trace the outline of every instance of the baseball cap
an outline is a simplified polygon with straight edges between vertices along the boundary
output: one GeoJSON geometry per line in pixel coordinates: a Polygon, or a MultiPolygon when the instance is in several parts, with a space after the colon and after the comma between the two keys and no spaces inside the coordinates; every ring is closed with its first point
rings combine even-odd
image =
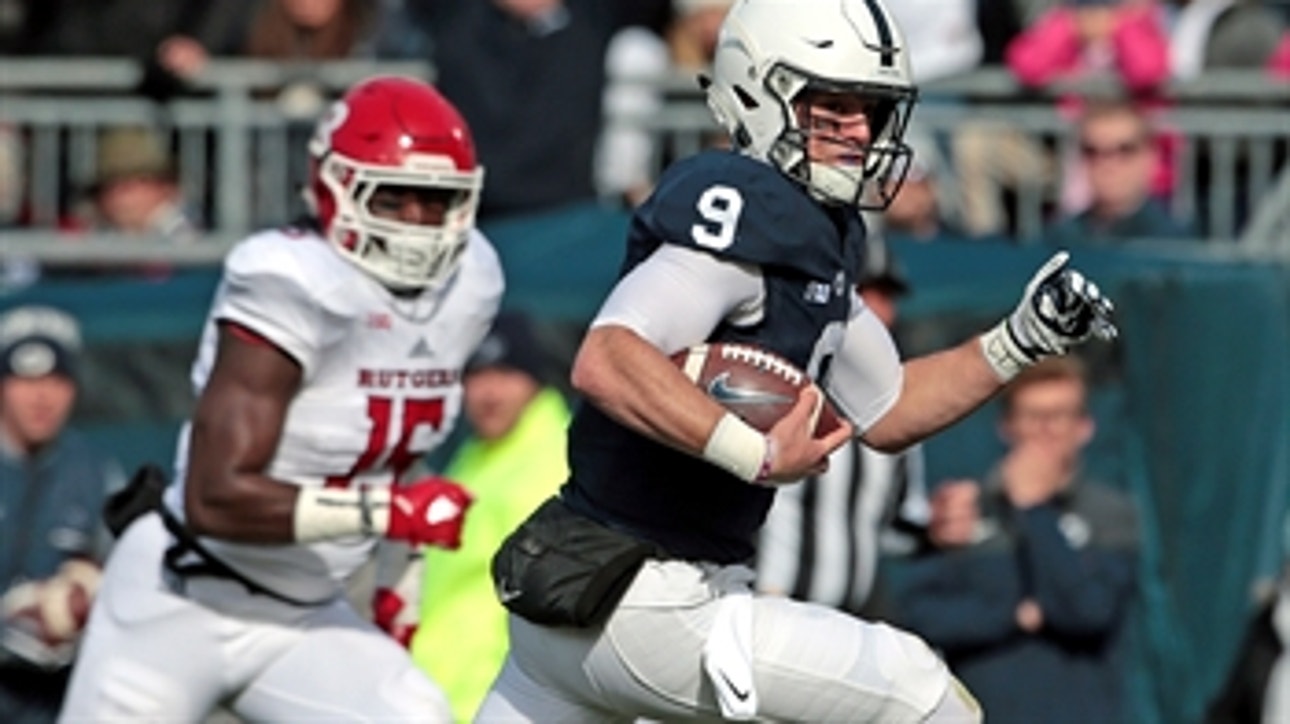
{"type": "Polygon", "coordinates": [[[159,135],[147,126],[131,126],[111,129],[103,133],[99,140],[96,161],[96,173],[92,186],[96,189],[118,180],[129,178],[172,178],[174,174],[173,165],[159,135]]]}
{"type": "Polygon", "coordinates": [[[0,377],[14,376],[31,378],[56,374],[75,379],[76,363],[81,347],[81,337],[78,322],[68,314],[52,307],[30,305],[17,308],[0,315],[0,377]]]}
{"type": "Polygon", "coordinates": [[[465,374],[488,368],[507,368],[522,371],[542,383],[547,381],[546,353],[537,338],[532,321],[525,313],[514,311],[507,311],[498,315],[491,330],[466,362],[465,374]]]}

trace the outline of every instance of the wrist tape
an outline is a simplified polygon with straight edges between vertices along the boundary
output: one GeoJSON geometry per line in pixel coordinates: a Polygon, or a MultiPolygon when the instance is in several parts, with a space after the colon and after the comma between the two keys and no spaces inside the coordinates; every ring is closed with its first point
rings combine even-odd
{"type": "Polygon", "coordinates": [[[771,459],[771,449],[767,437],[728,411],[720,419],[710,435],[703,452],[703,458],[748,482],[754,482],[765,477],[768,472],[771,459]]]}
{"type": "Polygon", "coordinates": [[[1023,350],[1017,343],[1008,327],[1008,320],[1004,319],[992,328],[978,337],[985,358],[1001,382],[1008,382],[1023,369],[1037,361],[1023,350]]]}
{"type": "Polygon", "coordinates": [[[297,542],[306,543],[348,537],[382,535],[389,529],[391,492],[389,487],[372,488],[361,486],[356,489],[346,489],[311,487],[299,489],[293,514],[294,537],[297,542]]]}

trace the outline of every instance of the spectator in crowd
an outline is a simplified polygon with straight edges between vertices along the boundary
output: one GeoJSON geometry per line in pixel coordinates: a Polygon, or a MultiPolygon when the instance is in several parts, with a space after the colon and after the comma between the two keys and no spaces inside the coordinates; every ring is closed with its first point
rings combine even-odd
{"type": "Polygon", "coordinates": [[[426,551],[424,561],[419,626],[410,646],[415,660],[445,690],[457,721],[470,721],[501,667],[508,647],[506,612],[498,601],[489,570],[492,555],[505,536],[546,499],[553,495],[568,473],[565,448],[570,411],[562,392],[551,384],[551,363],[530,318],[521,312],[504,312],[467,364],[464,380],[464,413],[472,431],[443,472],[461,483],[475,498],[460,550],[453,552],[426,551]],[[445,651],[470,652],[466,657],[447,657],[445,651]]]}
{"type": "MultiPolygon", "coordinates": [[[[979,699],[991,722],[1123,722],[1124,632],[1136,586],[1138,538],[1135,505],[1124,493],[1091,480],[1081,466],[1082,451],[1094,435],[1095,424],[1086,407],[1087,383],[1083,364],[1075,357],[1048,359],[1020,373],[1003,392],[1000,432],[1010,448],[978,490],[979,520],[972,545],[929,555],[910,564],[897,597],[901,620],[942,651],[949,666],[979,699]]],[[[972,492],[973,482],[950,482],[956,492],[972,492]]]]}
{"type": "Polygon", "coordinates": [[[25,142],[19,127],[15,124],[0,121],[0,229],[17,225],[21,219],[25,197],[26,176],[25,172],[26,154],[25,142]]]}
{"type": "Polygon", "coordinates": [[[1279,13],[1256,0],[1182,0],[1173,20],[1170,35],[1170,66],[1174,77],[1186,80],[1193,79],[1205,70],[1220,68],[1262,68],[1268,63],[1283,31],[1285,20],[1279,13]]]}
{"type": "Polygon", "coordinates": [[[630,0],[489,0],[457,3],[416,3],[407,7],[428,35],[439,88],[458,105],[476,133],[481,161],[490,175],[480,210],[481,219],[547,210],[597,199],[594,165],[595,150],[602,128],[603,94],[606,87],[606,51],[611,39],[641,13],[640,2],[630,0]]]}
{"type": "Polygon", "coordinates": [[[286,61],[342,59],[362,54],[378,21],[378,5],[376,0],[261,0],[243,39],[242,54],[252,58],[286,61]]]}
{"type": "Polygon", "coordinates": [[[0,54],[55,56],[115,57],[137,59],[145,66],[138,91],[155,98],[165,98],[184,90],[186,82],[205,66],[208,47],[221,47],[255,0],[189,0],[185,2],[155,2],[143,0],[6,0],[0,6],[4,19],[0,19],[0,54]],[[5,33],[4,20],[14,22],[15,29],[5,33]]]}
{"type": "MultiPolygon", "coordinates": [[[[26,152],[25,141],[19,128],[12,124],[0,123],[0,230],[17,226],[22,222],[26,200],[26,152]]],[[[39,274],[39,267],[34,260],[7,254],[0,261],[0,295],[8,290],[24,287],[35,281],[39,274]]]]}
{"type": "MultiPolygon", "coordinates": [[[[756,566],[758,591],[825,604],[865,618],[889,618],[889,611],[880,576],[879,566],[883,555],[910,555],[928,546],[929,503],[927,499],[922,448],[916,445],[894,455],[880,452],[853,438],[830,454],[828,469],[795,485],[780,487],[759,536],[756,566]]],[[[855,284],[866,307],[889,329],[895,329],[899,300],[910,291],[908,280],[884,242],[873,236],[868,242],[865,267],[855,284]]]]}
{"type": "Polygon", "coordinates": [[[75,648],[99,580],[99,565],[106,548],[99,511],[107,493],[120,484],[120,469],[67,424],[77,396],[77,368],[82,340],[76,320],[61,310],[39,306],[21,306],[0,315],[0,531],[0,607],[4,613],[0,638],[0,719],[9,724],[53,723],[59,710],[75,648]]]}
{"type": "Polygon", "coordinates": [[[686,75],[709,71],[714,57],[721,24],[734,0],[673,0],[674,16],[665,33],[669,58],[673,68],[686,75]]]}
{"type": "MultiPolygon", "coordinates": [[[[185,245],[201,241],[201,225],[185,198],[170,154],[158,133],[148,126],[123,126],[104,131],[98,138],[95,172],[92,180],[76,200],[70,213],[57,221],[69,244],[86,235],[97,233],[131,235],[172,245],[185,245]]],[[[93,261],[79,261],[46,268],[32,260],[14,259],[0,263],[0,285],[24,286],[44,277],[63,278],[108,275],[125,272],[151,278],[164,277],[170,270],[164,263],[144,262],[127,267],[93,261]]]]}
{"type": "Polygon", "coordinates": [[[891,5],[894,18],[906,32],[906,39],[910,46],[914,78],[920,83],[967,73],[979,66],[983,56],[983,42],[977,23],[977,0],[902,0],[891,5]]]}
{"type": "MultiPolygon", "coordinates": [[[[379,8],[376,0],[262,0],[246,31],[239,54],[248,58],[287,62],[342,60],[357,57],[371,57],[374,53],[375,32],[380,27],[379,8]]],[[[292,118],[315,118],[329,99],[320,84],[310,78],[290,82],[278,91],[279,105],[292,118]]]]}
{"type": "Polygon", "coordinates": [[[89,229],[159,237],[175,244],[188,244],[198,240],[200,226],[188,209],[171,156],[157,132],[145,125],[110,129],[99,137],[95,179],[91,189],[93,207],[88,222],[89,229]]]}
{"type": "Polygon", "coordinates": [[[1279,724],[1290,721],[1290,515],[1286,515],[1283,528],[1282,567],[1275,584],[1260,603],[1246,625],[1243,638],[1223,684],[1210,703],[1204,724],[1279,724]]]}
{"type": "MultiPolygon", "coordinates": [[[[661,147],[654,132],[627,124],[614,124],[614,116],[630,114],[638,118],[646,118],[662,109],[668,92],[641,80],[652,75],[665,80],[671,72],[696,82],[699,75],[709,73],[720,23],[734,0],[671,0],[672,15],[662,36],[646,27],[628,27],[616,34],[610,44],[606,56],[607,85],[605,95],[605,111],[610,122],[602,133],[597,155],[597,177],[602,196],[620,199],[628,208],[638,205],[652,189],[655,173],[670,160],[667,156],[685,150],[661,147]]],[[[725,143],[718,133],[704,134],[698,145],[706,147],[725,143]]]]}
{"type": "MultiPolygon", "coordinates": [[[[1057,81],[1075,80],[1108,73],[1119,79],[1126,93],[1149,108],[1160,105],[1156,95],[1170,77],[1168,37],[1163,12],[1154,0],[1067,0],[1041,15],[1008,45],[1006,62],[1017,80],[1026,87],[1042,89],[1057,81]]],[[[954,157],[960,180],[964,224],[969,232],[978,235],[1007,231],[1009,225],[1003,200],[1005,190],[1038,184],[1042,193],[1059,196],[1059,207],[1067,211],[1086,204],[1085,188],[1061,179],[1075,159],[1060,157],[1054,148],[1007,124],[972,125],[954,136],[954,157]]],[[[1154,141],[1161,146],[1151,188],[1160,195],[1172,187],[1171,154],[1172,138],[1162,134],[1154,141]]],[[[1069,118],[1077,116],[1081,103],[1079,95],[1068,94],[1061,97],[1058,109],[1069,118]]]]}
{"type": "Polygon", "coordinates": [[[381,539],[456,549],[471,496],[449,479],[406,475],[413,463],[447,436],[460,405],[461,368],[490,327],[505,286],[496,252],[473,224],[482,179],[468,128],[455,108],[431,86],[409,78],[375,77],[356,84],[321,118],[308,148],[310,217],[298,226],[257,232],[227,254],[191,373],[198,400],[179,441],[174,483],[161,489],[121,535],[105,569],[103,591],[94,608],[61,715],[70,722],[144,718],[200,722],[216,703],[227,702],[239,717],[261,721],[332,719],[450,721],[451,713],[444,694],[415,666],[405,649],[377,630],[346,601],[345,585],[381,539]]]}
{"type": "Polygon", "coordinates": [[[930,241],[965,238],[964,234],[951,219],[951,194],[945,193],[945,186],[950,185],[950,175],[932,138],[917,128],[910,128],[909,142],[913,152],[908,172],[903,183],[893,196],[891,203],[882,214],[883,235],[892,240],[930,241]]]}
{"type": "Polygon", "coordinates": [[[1077,129],[1079,150],[1091,195],[1088,207],[1053,224],[1045,231],[1045,241],[1053,246],[1066,247],[1082,243],[1131,240],[1137,238],[1192,238],[1195,234],[1190,228],[1172,217],[1159,199],[1152,196],[1151,179],[1157,164],[1153,130],[1149,121],[1134,104],[1123,102],[1087,105],[1077,129]]]}

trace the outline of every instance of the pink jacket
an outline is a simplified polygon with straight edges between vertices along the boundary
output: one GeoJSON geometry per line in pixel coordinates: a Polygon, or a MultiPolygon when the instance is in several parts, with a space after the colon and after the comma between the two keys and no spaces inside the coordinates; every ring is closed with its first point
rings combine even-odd
{"type": "MultiPolygon", "coordinates": [[[[1085,72],[1100,69],[1091,67],[1095,57],[1091,49],[1084,47],[1078,33],[1074,11],[1065,7],[1057,7],[1044,14],[1010,43],[1006,53],[1007,63],[1018,80],[1027,86],[1038,87],[1055,80],[1076,77],[1085,72]]],[[[1169,50],[1166,30],[1154,3],[1125,8],[1117,15],[1110,43],[1112,67],[1133,93],[1148,93],[1169,79],[1169,50]]]]}
{"type": "Polygon", "coordinates": [[[1275,76],[1288,80],[1290,80],[1290,32],[1286,32],[1281,39],[1281,40],[1268,61],[1267,70],[1275,76]]]}

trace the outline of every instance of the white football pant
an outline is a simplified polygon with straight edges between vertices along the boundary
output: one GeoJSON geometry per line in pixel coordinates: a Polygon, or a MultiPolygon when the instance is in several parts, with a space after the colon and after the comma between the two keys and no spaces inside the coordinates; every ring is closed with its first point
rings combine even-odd
{"type": "Polygon", "coordinates": [[[156,513],[134,522],[114,549],[81,647],[60,720],[68,723],[120,721],[199,722],[218,704],[225,705],[247,721],[451,722],[451,711],[443,694],[414,664],[401,646],[361,617],[342,599],[317,607],[295,607],[249,592],[236,582],[213,578],[189,578],[185,596],[171,592],[163,579],[161,558],[170,539],[156,513]]]}
{"type": "Polygon", "coordinates": [[[734,629],[722,622],[715,637],[711,633],[731,594],[747,594],[754,574],[745,566],[702,566],[680,561],[647,561],[604,628],[541,627],[511,615],[511,653],[476,718],[477,723],[512,722],[631,722],[637,719],[721,721],[722,708],[714,681],[719,682],[725,702],[755,701],[757,720],[815,722],[980,722],[980,710],[923,640],[885,624],[864,621],[827,607],[774,596],[737,596],[751,603],[750,641],[730,642],[734,629]],[[728,679],[720,666],[705,666],[705,657],[731,661],[728,679]]]}

